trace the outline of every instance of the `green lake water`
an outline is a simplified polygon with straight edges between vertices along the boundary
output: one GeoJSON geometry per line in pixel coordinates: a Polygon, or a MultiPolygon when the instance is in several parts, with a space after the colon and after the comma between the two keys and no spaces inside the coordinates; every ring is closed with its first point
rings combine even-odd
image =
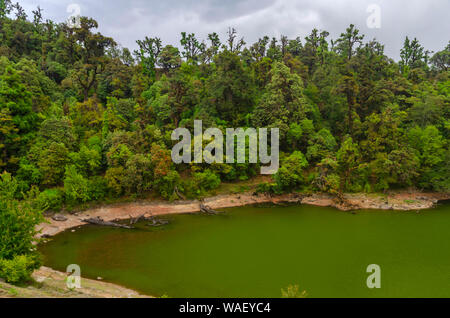
{"type": "Polygon", "coordinates": [[[140,223],[137,230],[129,230],[90,226],[81,227],[74,232],[68,231],[58,235],[39,249],[44,255],[45,265],[64,272],[68,264],[79,264],[82,277],[94,278],[101,277],[106,281],[119,284],[150,295],[159,296],[165,294],[171,297],[280,297],[282,288],[296,284],[311,297],[450,297],[450,205],[446,204],[430,210],[420,212],[376,211],[359,211],[355,214],[341,212],[335,209],[310,206],[270,207],[247,207],[227,209],[225,215],[209,216],[193,214],[169,216],[170,225],[159,228],[150,228],[140,223]],[[369,264],[378,264],[381,269],[381,289],[369,289],[365,283],[369,275],[366,271],[369,264]]]}

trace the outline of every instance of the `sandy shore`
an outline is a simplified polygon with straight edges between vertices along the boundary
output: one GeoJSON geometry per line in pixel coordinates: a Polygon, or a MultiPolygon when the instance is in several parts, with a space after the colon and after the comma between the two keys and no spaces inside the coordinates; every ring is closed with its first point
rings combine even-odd
{"type": "MultiPolygon", "coordinates": [[[[205,203],[214,209],[226,208],[265,203],[293,203],[333,207],[345,211],[363,209],[404,210],[420,210],[432,208],[440,200],[450,200],[450,193],[413,193],[402,192],[385,195],[345,194],[346,203],[338,203],[336,199],[326,194],[315,194],[307,196],[296,193],[277,196],[255,195],[250,193],[226,195],[222,195],[206,199],[205,203]]],[[[113,205],[96,208],[73,214],[66,214],[67,221],[56,221],[47,217],[47,222],[39,225],[40,237],[53,236],[66,230],[87,224],[82,220],[88,218],[99,217],[106,221],[123,220],[142,215],[163,215],[199,212],[199,201],[181,201],[173,203],[161,201],[150,201],[148,202],[137,202],[113,205]]]]}

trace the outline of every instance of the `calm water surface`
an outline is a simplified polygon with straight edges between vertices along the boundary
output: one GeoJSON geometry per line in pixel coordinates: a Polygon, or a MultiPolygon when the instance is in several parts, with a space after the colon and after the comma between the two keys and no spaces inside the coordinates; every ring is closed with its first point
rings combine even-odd
{"type": "Polygon", "coordinates": [[[295,283],[311,297],[450,297],[450,204],[445,204],[431,210],[419,212],[373,211],[359,211],[354,215],[327,208],[308,206],[274,207],[244,207],[225,210],[226,214],[218,216],[188,215],[177,215],[168,217],[172,224],[159,228],[150,228],[141,223],[136,230],[117,229],[89,226],[82,227],[73,233],[68,231],[54,237],[52,241],[40,247],[47,266],[64,271],[69,264],[80,264],[82,276],[92,278],[102,277],[107,281],[119,284],[147,294],[158,296],[165,294],[171,297],[281,297],[281,289],[295,283]],[[366,283],[367,276],[366,269],[369,264],[378,264],[381,268],[381,289],[368,289],[366,283]]]}

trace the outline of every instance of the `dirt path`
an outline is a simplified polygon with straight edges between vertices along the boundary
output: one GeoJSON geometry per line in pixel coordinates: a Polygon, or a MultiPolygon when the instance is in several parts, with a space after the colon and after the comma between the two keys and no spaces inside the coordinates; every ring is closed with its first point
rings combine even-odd
{"type": "MultiPolygon", "coordinates": [[[[235,207],[261,203],[280,203],[284,202],[334,207],[345,211],[363,209],[406,210],[419,210],[428,209],[434,206],[438,200],[445,200],[450,199],[450,193],[414,193],[400,192],[387,195],[355,194],[345,194],[345,203],[338,203],[336,199],[326,194],[315,194],[308,196],[296,193],[271,197],[266,195],[254,195],[250,193],[217,196],[206,199],[205,203],[215,209],[235,207]]],[[[47,223],[41,223],[37,229],[42,231],[39,236],[53,236],[66,230],[87,224],[81,220],[88,218],[99,217],[106,221],[123,220],[146,214],[150,216],[186,213],[194,213],[199,211],[199,201],[185,201],[173,203],[157,201],[138,202],[106,206],[64,216],[68,219],[62,222],[47,218],[47,223]]]]}

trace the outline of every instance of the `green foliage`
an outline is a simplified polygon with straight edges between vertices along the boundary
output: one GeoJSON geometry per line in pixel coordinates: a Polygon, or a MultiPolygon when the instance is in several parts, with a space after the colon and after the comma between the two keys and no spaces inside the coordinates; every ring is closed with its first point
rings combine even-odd
{"type": "Polygon", "coordinates": [[[307,153],[306,155],[309,161],[319,161],[333,154],[337,146],[337,143],[334,137],[328,129],[324,128],[318,132],[310,138],[309,142],[310,146],[307,149],[307,153]]]}
{"type": "Polygon", "coordinates": [[[243,122],[244,117],[252,110],[254,103],[254,88],[253,79],[249,70],[242,62],[237,54],[227,50],[217,55],[214,60],[216,69],[207,82],[207,89],[208,95],[207,99],[208,105],[217,116],[233,125],[238,125],[243,122]]]}
{"type": "Polygon", "coordinates": [[[282,164],[275,176],[275,180],[279,188],[285,190],[293,189],[297,188],[305,183],[304,170],[308,165],[308,162],[302,152],[296,151],[282,161],[282,164]]]}
{"type": "Polygon", "coordinates": [[[300,291],[298,285],[290,285],[285,289],[281,289],[282,298],[306,298],[308,295],[306,291],[300,291]]]}
{"type": "Polygon", "coordinates": [[[437,190],[449,189],[449,182],[448,167],[449,163],[448,158],[448,141],[446,142],[439,131],[435,126],[429,126],[425,128],[415,127],[410,130],[408,136],[410,144],[420,162],[420,166],[419,170],[420,174],[419,183],[422,187],[437,190]]]}
{"type": "Polygon", "coordinates": [[[426,61],[428,58],[429,51],[425,51],[425,50],[420,44],[415,37],[412,41],[406,36],[403,47],[400,52],[401,60],[400,66],[402,67],[402,72],[406,72],[411,69],[414,68],[426,66],[426,61]]]}
{"type": "Polygon", "coordinates": [[[10,260],[4,259],[0,259],[0,277],[4,279],[7,283],[16,284],[27,282],[31,279],[31,275],[34,270],[40,267],[40,261],[35,257],[30,256],[26,255],[18,255],[10,260]]]}
{"type": "Polygon", "coordinates": [[[364,36],[359,34],[359,30],[355,28],[353,24],[352,24],[346,29],[346,33],[341,33],[340,39],[339,37],[336,42],[337,43],[336,50],[338,52],[349,60],[351,59],[354,53],[356,45],[361,45],[363,40],[364,36]]]}
{"type": "Polygon", "coordinates": [[[0,231],[0,259],[10,260],[19,255],[32,255],[36,253],[34,245],[36,232],[35,226],[40,223],[43,219],[41,211],[36,208],[33,202],[35,194],[31,193],[23,200],[19,201],[15,199],[15,194],[17,190],[18,184],[17,180],[7,173],[0,174],[0,227],[3,231],[0,231]]]}
{"type": "Polygon", "coordinates": [[[205,191],[211,190],[215,189],[219,187],[221,183],[220,177],[213,173],[211,170],[208,169],[203,172],[195,173],[193,177],[195,183],[196,183],[200,190],[205,191]]]}
{"type": "Polygon", "coordinates": [[[256,189],[256,193],[269,194],[280,194],[281,192],[278,185],[275,183],[263,182],[265,183],[258,184],[256,189]]]}
{"type": "Polygon", "coordinates": [[[42,150],[39,156],[38,164],[39,168],[41,174],[43,179],[42,184],[46,186],[51,186],[58,185],[62,181],[65,169],[66,164],[68,160],[68,150],[64,144],[60,143],[52,142],[47,148],[42,150]]]}
{"type": "Polygon", "coordinates": [[[8,167],[15,168],[19,157],[24,155],[26,145],[34,138],[38,120],[37,114],[32,110],[32,96],[23,83],[17,71],[12,66],[8,66],[2,75],[0,73],[0,119],[2,124],[0,132],[0,146],[3,150],[0,155],[0,167],[8,167]]]}
{"type": "Polygon", "coordinates": [[[337,169],[340,175],[340,190],[342,191],[348,189],[354,190],[355,188],[352,186],[358,178],[357,175],[357,169],[359,166],[360,154],[359,150],[358,145],[353,142],[352,138],[347,137],[336,154],[338,169],[337,169]]]}
{"type": "Polygon", "coordinates": [[[94,147],[91,149],[84,145],[82,145],[79,152],[75,153],[70,153],[69,156],[71,162],[77,169],[80,172],[85,176],[94,175],[98,172],[101,166],[101,161],[102,159],[100,151],[94,147]]]}
{"type": "Polygon", "coordinates": [[[171,199],[175,198],[175,188],[179,183],[180,185],[180,175],[175,171],[170,171],[163,177],[155,181],[155,186],[158,191],[163,198],[167,199],[171,199]]]}
{"type": "Polygon", "coordinates": [[[292,74],[288,67],[283,63],[279,62],[275,62],[272,67],[271,74],[271,79],[266,88],[267,92],[262,97],[261,103],[256,108],[253,115],[254,124],[258,127],[276,127],[280,128],[280,134],[281,142],[285,141],[289,133],[290,141],[295,142],[301,137],[300,126],[294,124],[306,119],[312,114],[313,109],[303,94],[303,82],[300,76],[296,74],[292,74]]]}
{"type": "Polygon", "coordinates": [[[44,211],[45,210],[58,211],[62,209],[64,202],[64,192],[59,189],[46,189],[46,190],[40,193],[37,199],[37,203],[40,209],[44,211]]]}
{"type": "Polygon", "coordinates": [[[108,188],[109,188],[117,195],[121,195],[124,193],[125,189],[125,181],[127,177],[126,173],[123,167],[111,167],[106,171],[105,178],[108,188]]]}
{"type": "Polygon", "coordinates": [[[222,130],[233,127],[280,128],[281,167],[272,180],[259,186],[258,191],[272,193],[303,189],[339,194],[345,191],[383,191],[394,188],[416,187],[420,189],[449,191],[450,104],[449,45],[432,55],[416,40],[406,38],[397,63],[384,54],[384,46],[375,40],[365,41],[364,35],[352,24],[336,39],[331,39],[328,31],[315,29],[305,38],[271,38],[264,36],[248,46],[231,27],[224,42],[212,31],[204,41],[192,33],[181,33],[181,49],[165,44],[158,36],[137,41],[138,49],[134,55],[97,31],[98,23],[91,18],[81,17],[81,28],[72,28],[66,24],[43,19],[39,9],[29,22],[22,7],[0,0],[0,171],[7,170],[13,174],[16,186],[12,198],[16,205],[25,204],[28,192],[42,191],[34,205],[43,209],[59,210],[65,204],[74,205],[107,197],[140,196],[155,193],[167,199],[178,199],[180,194],[193,198],[205,195],[219,186],[221,181],[245,181],[259,174],[259,164],[241,163],[174,165],[170,156],[172,130],[181,126],[193,132],[193,120],[202,119],[204,127],[216,127],[222,130]]]}
{"type": "Polygon", "coordinates": [[[126,172],[127,172],[125,180],[126,184],[125,186],[128,193],[142,194],[150,189],[152,185],[153,177],[151,166],[151,161],[149,157],[141,154],[138,154],[133,156],[127,161],[126,166],[126,172]]]}
{"type": "Polygon", "coordinates": [[[76,166],[72,165],[66,167],[65,173],[64,184],[65,195],[67,202],[72,203],[82,202],[86,202],[90,200],[89,186],[89,180],[84,177],[77,170],[76,166]]]}
{"type": "Polygon", "coordinates": [[[90,199],[93,200],[101,200],[107,196],[108,192],[108,183],[106,179],[102,176],[95,176],[89,179],[89,189],[90,199]]]}

